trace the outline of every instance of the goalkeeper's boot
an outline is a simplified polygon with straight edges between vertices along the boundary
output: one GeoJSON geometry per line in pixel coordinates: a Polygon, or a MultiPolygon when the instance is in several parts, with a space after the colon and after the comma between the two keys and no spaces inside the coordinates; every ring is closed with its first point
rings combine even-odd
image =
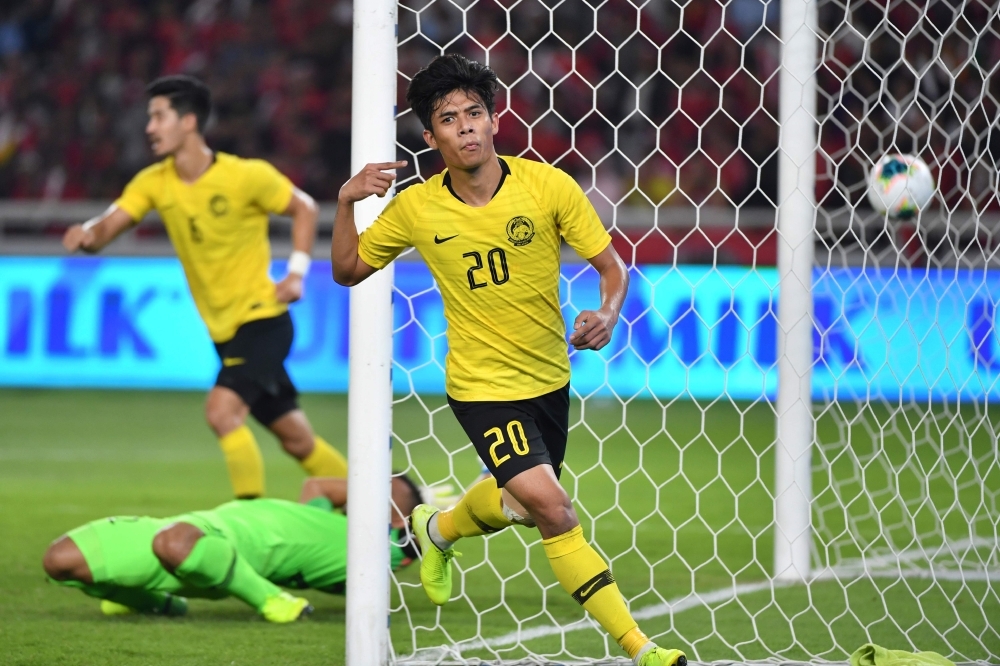
{"type": "Polygon", "coordinates": [[[186,615],[188,608],[188,602],[186,598],[168,593],[166,592],[163,606],[158,613],[170,617],[180,617],[186,615]]]}
{"type": "Polygon", "coordinates": [[[267,598],[260,611],[266,620],[273,623],[290,623],[305,617],[313,612],[313,607],[306,599],[294,596],[286,592],[282,592],[267,598]]]}
{"type": "Polygon", "coordinates": [[[100,603],[100,609],[103,615],[108,616],[116,616],[137,613],[138,611],[128,606],[104,599],[100,603]]]}
{"type": "Polygon", "coordinates": [[[459,554],[452,548],[443,551],[433,542],[428,533],[428,524],[432,516],[439,511],[435,507],[422,503],[416,507],[411,514],[411,527],[421,551],[420,577],[422,585],[429,599],[438,606],[442,606],[450,600],[452,589],[452,569],[451,560],[459,554]]]}
{"type": "Polygon", "coordinates": [[[652,645],[641,650],[634,660],[635,666],[687,666],[687,660],[685,654],[680,650],[663,648],[650,644],[652,645]]]}
{"type": "Polygon", "coordinates": [[[172,617],[179,617],[187,614],[188,606],[186,598],[167,593],[153,592],[149,593],[151,597],[158,600],[158,605],[141,611],[124,604],[105,599],[100,604],[101,612],[106,616],[116,616],[143,612],[148,614],[161,615],[172,617]]]}

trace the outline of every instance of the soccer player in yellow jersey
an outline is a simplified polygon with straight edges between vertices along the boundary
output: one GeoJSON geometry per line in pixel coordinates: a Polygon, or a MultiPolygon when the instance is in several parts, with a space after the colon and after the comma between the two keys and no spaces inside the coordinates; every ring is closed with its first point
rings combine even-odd
{"type": "Polygon", "coordinates": [[[155,208],[159,212],[183,267],[195,303],[223,364],[206,401],[206,420],[219,439],[236,497],[249,498],[264,495],[264,469],[259,447],[245,421],[249,413],[276,435],[283,447],[312,476],[346,476],[346,460],[336,449],[314,434],[308,419],[297,404],[297,392],[283,365],[293,340],[293,325],[286,307],[303,296],[302,280],[308,271],[318,209],[313,200],[267,162],[213,152],[202,137],[211,107],[210,91],[201,81],[189,76],[169,76],[156,80],[147,88],[149,120],[146,130],[154,155],[163,159],[137,174],[114,204],[103,215],[67,230],[62,241],[67,251],[97,252],[155,208]],[[289,259],[287,276],[276,284],[269,278],[270,250],[267,234],[269,212],[292,217],[293,252],[289,259]]]}
{"type": "Polygon", "coordinates": [[[450,599],[452,546],[458,539],[499,531],[513,524],[537,526],[543,539],[544,550],[562,587],[600,622],[638,666],[685,666],[686,658],[680,650],[659,648],[636,626],[607,565],[585,539],[573,505],[558,480],[567,442],[570,366],[559,298],[560,238],[591,263],[600,275],[601,308],[579,313],[568,341],[578,350],[600,349],[609,342],[627,290],[628,274],[599,218],[579,186],[564,172],[543,163],[495,154],[493,139],[499,128],[493,100],[498,80],[490,69],[456,54],[434,59],[411,80],[406,98],[423,124],[426,143],[441,152],[447,171],[397,194],[372,226],[358,236],[352,205],[371,195],[385,196],[402,162],[369,164],[341,188],[331,251],[335,281],[353,286],[391,262],[405,247],[414,246],[425,259],[442,294],[448,327],[449,352],[446,363],[446,389],[451,407],[492,476],[474,485],[452,510],[440,512],[425,504],[415,509],[410,520],[422,551],[421,582],[432,601],[441,606],[450,599]]]}

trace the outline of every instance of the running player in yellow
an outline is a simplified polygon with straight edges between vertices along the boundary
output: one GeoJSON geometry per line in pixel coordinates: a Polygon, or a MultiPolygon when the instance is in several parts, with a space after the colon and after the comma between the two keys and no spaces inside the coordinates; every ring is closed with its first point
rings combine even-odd
{"type": "Polygon", "coordinates": [[[146,130],[154,155],[163,159],[137,174],[106,213],[66,231],[62,242],[68,251],[97,252],[155,208],[159,212],[186,274],[193,298],[223,364],[206,401],[206,420],[219,439],[236,497],[260,497],[265,491],[263,462],[256,440],[245,422],[249,413],[276,435],[284,449],[312,476],[346,476],[346,462],[343,456],[316,434],[297,403],[297,392],[283,365],[295,334],[287,306],[302,297],[304,276],[308,272],[318,210],[313,200],[267,162],[214,152],[206,144],[203,133],[211,108],[210,92],[203,83],[190,76],[166,76],[147,87],[149,120],[146,130]],[[267,233],[269,213],[291,216],[293,248],[286,277],[276,284],[269,277],[270,249],[267,233]]]}
{"type": "Polygon", "coordinates": [[[451,407],[492,476],[474,485],[452,510],[442,511],[421,504],[410,517],[422,552],[421,581],[431,601],[441,606],[450,599],[452,546],[458,539],[499,531],[513,524],[537,526],[543,538],[543,547],[560,585],[603,626],[638,666],[685,666],[687,657],[679,650],[659,648],[636,626],[608,566],[586,540],[570,499],[558,480],[567,442],[570,366],[559,298],[560,239],[564,240],[600,273],[600,309],[580,312],[568,341],[578,350],[601,349],[610,341],[627,290],[628,274],[599,218],[579,186],[564,172],[543,163],[495,154],[493,139],[499,128],[493,100],[498,80],[490,69],[456,54],[436,58],[411,80],[406,98],[423,124],[426,143],[441,153],[447,171],[397,194],[370,228],[358,236],[352,205],[371,195],[385,196],[395,176],[388,171],[405,166],[405,162],[369,164],[341,188],[331,251],[335,281],[354,286],[391,262],[405,247],[415,247],[426,261],[442,294],[448,327],[449,352],[446,362],[446,389],[451,407]]]}

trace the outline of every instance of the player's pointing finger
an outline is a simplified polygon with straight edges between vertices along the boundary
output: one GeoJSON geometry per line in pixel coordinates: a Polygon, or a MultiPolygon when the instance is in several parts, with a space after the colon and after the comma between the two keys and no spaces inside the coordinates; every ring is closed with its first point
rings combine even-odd
{"type": "Polygon", "coordinates": [[[401,168],[407,166],[408,162],[405,160],[401,161],[378,163],[374,163],[370,165],[376,169],[382,171],[401,168]]]}

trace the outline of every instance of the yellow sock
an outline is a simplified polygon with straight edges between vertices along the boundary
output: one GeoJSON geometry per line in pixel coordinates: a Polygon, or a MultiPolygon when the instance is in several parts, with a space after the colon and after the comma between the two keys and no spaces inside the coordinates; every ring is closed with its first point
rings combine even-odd
{"type": "Polygon", "coordinates": [[[613,576],[605,562],[583,537],[582,526],[577,526],[568,532],[542,541],[543,546],[554,572],[562,587],[596,619],[601,625],[633,659],[648,640],[638,628],[627,607],[613,576]]]}
{"type": "Polygon", "coordinates": [[[346,478],[347,474],[347,461],[340,452],[319,436],[314,437],[314,449],[306,458],[300,461],[301,466],[309,476],[316,476],[346,478]]]}
{"type": "Polygon", "coordinates": [[[262,457],[259,448],[252,432],[248,427],[244,425],[223,436],[219,441],[226,463],[234,493],[239,498],[258,497],[264,495],[264,469],[262,457]]]}
{"type": "Polygon", "coordinates": [[[650,640],[647,635],[635,626],[623,636],[617,639],[618,644],[624,649],[631,659],[635,659],[641,648],[645,646],[650,640]]]}
{"type": "Polygon", "coordinates": [[[438,514],[437,526],[442,538],[454,542],[463,537],[477,536],[499,531],[513,524],[503,515],[502,492],[497,486],[495,478],[489,477],[474,485],[453,508],[438,514]]]}

